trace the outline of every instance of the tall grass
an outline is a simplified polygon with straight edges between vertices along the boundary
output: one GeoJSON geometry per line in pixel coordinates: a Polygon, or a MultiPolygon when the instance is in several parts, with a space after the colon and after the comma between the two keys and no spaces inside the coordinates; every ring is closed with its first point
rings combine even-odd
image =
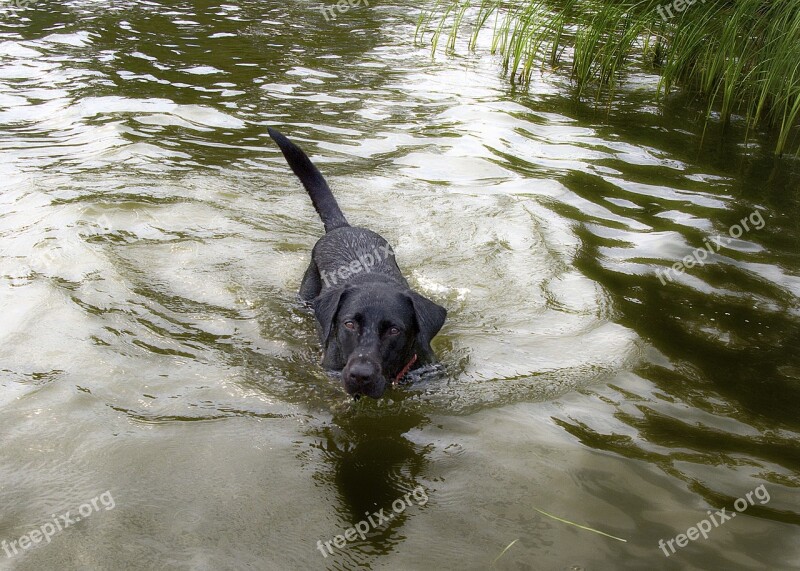
{"type": "Polygon", "coordinates": [[[671,7],[673,17],[669,17],[667,0],[510,0],[435,0],[434,5],[420,16],[416,37],[420,41],[429,31],[434,54],[442,37],[446,37],[446,51],[453,53],[457,37],[471,24],[469,48],[475,50],[479,33],[489,27],[492,31],[491,51],[502,54],[504,68],[513,82],[528,83],[536,66],[567,70],[580,96],[593,87],[595,97],[614,97],[617,83],[632,66],[644,66],[660,73],[659,93],[667,93],[676,86],[696,91],[707,104],[706,121],[717,109],[725,126],[734,114],[744,116],[749,130],[765,126],[776,133],[775,154],[783,154],[790,144],[790,137],[800,122],[800,0],[697,0],[680,12],[671,7]]]}

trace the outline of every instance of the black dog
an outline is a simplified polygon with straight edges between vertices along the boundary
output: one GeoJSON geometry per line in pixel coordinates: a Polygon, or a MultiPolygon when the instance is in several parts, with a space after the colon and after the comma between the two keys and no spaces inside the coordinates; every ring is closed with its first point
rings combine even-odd
{"type": "Polygon", "coordinates": [[[318,331],[324,350],[323,367],[341,372],[345,391],[357,398],[362,395],[378,398],[384,393],[387,384],[398,381],[410,370],[435,361],[430,342],[443,326],[447,313],[444,308],[411,290],[396,264],[394,253],[386,240],[373,231],[349,225],[322,175],[302,150],[279,132],[269,128],[269,134],[278,145],[292,170],[305,187],[324,225],[326,233],[313,247],[311,262],[303,278],[300,290],[301,299],[311,304],[318,322],[318,331]]]}

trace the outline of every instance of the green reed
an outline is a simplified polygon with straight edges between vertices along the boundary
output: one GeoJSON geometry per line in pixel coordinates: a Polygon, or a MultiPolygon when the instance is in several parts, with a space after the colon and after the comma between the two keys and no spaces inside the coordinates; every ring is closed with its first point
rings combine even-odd
{"type": "Polygon", "coordinates": [[[800,0],[697,0],[679,13],[670,2],[651,0],[600,1],[596,0],[438,0],[420,16],[416,36],[419,42],[430,31],[433,54],[444,33],[448,53],[454,52],[458,36],[470,28],[469,49],[475,49],[480,32],[490,27],[492,35],[491,52],[501,54],[504,69],[513,82],[528,83],[535,68],[563,69],[572,78],[579,96],[594,87],[594,97],[618,97],[615,87],[629,69],[644,67],[660,74],[658,90],[663,95],[678,87],[698,93],[707,106],[706,122],[717,109],[725,126],[734,114],[746,118],[748,130],[763,126],[776,132],[775,153],[784,154],[800,121],[800,0]]]}

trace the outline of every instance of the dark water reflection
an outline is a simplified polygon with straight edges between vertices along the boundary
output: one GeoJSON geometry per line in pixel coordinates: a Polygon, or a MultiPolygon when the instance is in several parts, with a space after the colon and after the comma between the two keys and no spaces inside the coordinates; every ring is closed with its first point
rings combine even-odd
{"type": "Polygon", "coordinates": [[[418,478],[428,470],[424,448],[403,437],[403,433],[427,424],[425,417],[414,413],[399,415],[400,410],[388,411],[383,409],[381,414],[334,415],[334,425],[326,427],[314,436],[320,439],[320,451],[323,455],[323,467],[318,474],[318,480],[329,486],[339,503],[338,510],[344,520],[354,524],[365,520],[370,526],[369,543],[359,542],[344,554],[360,565],[368,564],[371,559],[358,556],[360,551],[367,555],[390,553],[403,539],[404,522],[418,505],[426,503],[425,485],[418,478]],[[421,488],[411,505],[395,511],[391,508],[397,500],[421,488]],[[381,519],[375,515],[377,511],[391,519],[387,523],[377,526],[381,519]]]}
{"type": "Polygon", "coordinates": [[[316,3],[253,1],[231,3],[39,2],[0,20],[0,292],[3,320],[0,330],[0,540],[15,540],[49,518],[111,489],[117,505],[21,555],[0,558],[0,568],[263,569],[311,568],[466,569],[788,569],[797,567],[800,371],[800,203],[797,159],[776,160],[757,146],[762,139],[734,120],[724,140],[714,125],[703,135],[696,120],[703,109],[687,95],[670,96],[663,114],[650,94],[656,78],[637,74],[624,87],[628,96],[607,109],[574,99],[558,75],[536,74],[529,92],[507,85],[492,57],[437,58],[411,44],[417,8],[383,3],[353,9],[327,22],[316,3]],[[417,379],[379,401],[350,402],[319,366],[313,322],[294,297],[311,247],[322,229],[310,205],[265,134],[271,124],[300,140],[327,174],[349,218],[387,236],[413,286],[449,309],[449,320],[435,344],[443,370],[417,379]],[[666,559],[657,546],[762,484],[771,497],[666,559]],[[429,498],[326,558],[317,551],[317,540],[326,541],[420,486],[429,498]],[[664,285],[657,275],[756,211],[765,221],[664,285]],[[626,543],[549,518],[537,509],[620,538],[626,543]]]}

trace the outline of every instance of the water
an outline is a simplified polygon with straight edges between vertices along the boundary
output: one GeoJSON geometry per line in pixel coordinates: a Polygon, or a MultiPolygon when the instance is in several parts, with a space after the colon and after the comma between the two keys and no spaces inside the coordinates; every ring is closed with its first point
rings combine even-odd
{"type": "Polygon", "coordinates": [[[776,162],[753,142],[741,145],[744,126],[735,121],[726,140],[711,127],[701,145],[697,103],[676,94],[663,115],[650,94],[655,78],[642,74],[627,81],[625,101],[606,109],[575,101],[559,75],[537,73],[528,92],[503,80],[496,58],[466,55],[431,60],[429,50],[412,45],[416,7],[373,2],[326,21],[317,4],[305,2],[177,3],[167,8],[151,2],[39,2],[5,16],[0,27],[0,293],[3,311],[0,351],[0,540],[14,541],[109,491],[115,502],[16,555],[0,552],[2,569],[487,569],[787,569],[800,567],[798,528],[800,361],[800,288],[798,166],[793,158],[776,162]],[[274,125],[305,146],[328,178],[348,218],[388,237],[412,286],[449,309],[449,320],[434,344],[444,367],[376,401],[351,402],[319,366],[313,320],[297,303],[296,292],[321,223],[265,131],[274,125]],[[750,492],[752,501],[738,515],[666,558],[657,542],[671,539],[750,492]],[[655,275],[754,214],[764,220],[663,285],[655,275]],[[400,514],[325,557],[317,548],[382,508],[386,514],[413,489],[400,514]],[[625,542],[565,523],[536,510],[615,536],[625,542]]]}

